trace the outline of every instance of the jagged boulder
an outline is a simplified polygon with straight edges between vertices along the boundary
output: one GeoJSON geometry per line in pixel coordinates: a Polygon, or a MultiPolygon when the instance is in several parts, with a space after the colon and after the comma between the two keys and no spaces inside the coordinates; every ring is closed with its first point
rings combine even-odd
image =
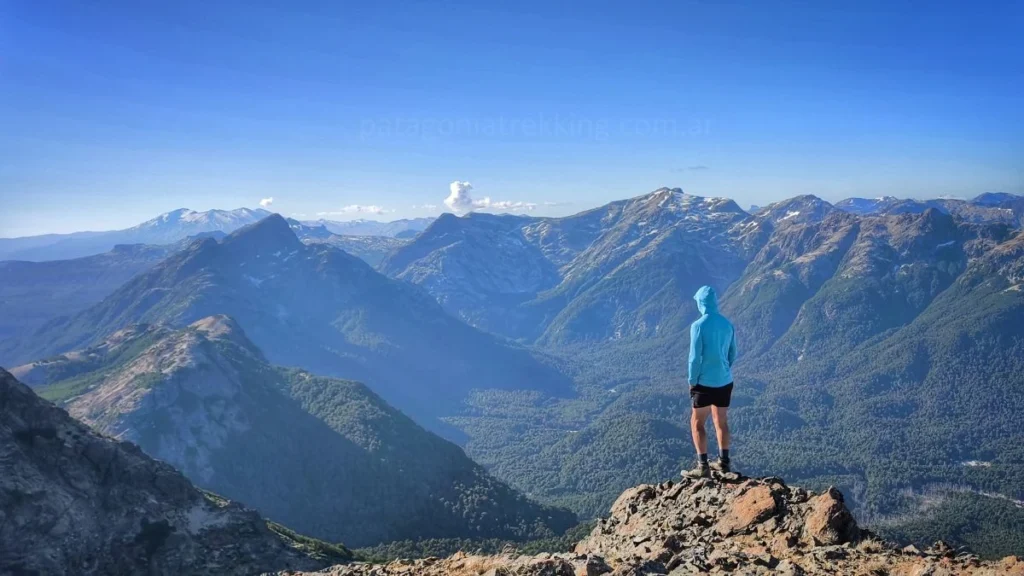
{"type": "Polygon", "coordinates": [[[813,544],[831,545],[852,541],[858,537],[859,530],[854,519],[844,503],[843,494],[831,486],[828,490],[812,499],[810,512],[805,520],[803,533],[806,540],[813,544]]]}
{"type": "Polygon", "coordinates": [[[723,536],[746,532],[767,519],[776,515],[779,510],[778,495],[767,485],[759,485],[753,487],[736,497],[716,524],[716,531],[723,536]]]}

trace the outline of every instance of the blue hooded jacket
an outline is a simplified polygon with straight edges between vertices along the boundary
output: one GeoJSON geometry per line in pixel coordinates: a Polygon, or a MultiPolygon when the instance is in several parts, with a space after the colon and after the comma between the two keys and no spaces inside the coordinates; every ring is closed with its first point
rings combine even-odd
{"type": "Polygon", "coordinates": [[[722,387],[733,382],[731,368],[736,358],[736,346],[735,331],[731,323],[719,313],[717,299],[714,289],[709,286],[702,286],[694,296],[702,316],[691,325],[691,338],[688,369],[688,381],[691,386],[698,385],[709,387],[722,387]]]}

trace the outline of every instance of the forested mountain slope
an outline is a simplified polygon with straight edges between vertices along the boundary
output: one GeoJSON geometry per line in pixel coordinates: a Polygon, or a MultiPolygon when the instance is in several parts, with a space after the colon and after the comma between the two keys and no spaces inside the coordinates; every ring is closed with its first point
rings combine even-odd
{"type": "Polygon", "coordinates": [[[100,345],[13,370],[35,385],[41,395],[61,403],[74,416],[106,434],[137,443],[147,454],[173,465],[201,487],[251,505],[269,517],[299,531],[331,541],[363,546],[401,539],[436,538],[532,538],[556,535],[576,522],[570,513],[533,504],[495,479],[464,455],[460,448],[424,430],[359,383],[316,376],[305,371],[272,367],[230,317],[209,317],[178,331],[160,326],[132,326],[100,345]]]}

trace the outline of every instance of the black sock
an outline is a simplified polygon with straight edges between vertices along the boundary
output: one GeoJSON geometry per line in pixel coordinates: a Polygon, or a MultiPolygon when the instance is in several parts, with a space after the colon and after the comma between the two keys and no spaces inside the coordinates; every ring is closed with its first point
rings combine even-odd
{"type": "Polygon", "coordinates": [[[722,448],[720,457],[721,461],[726,462],[730,462],[729,449],[723,449],[722,448]]]}
{"type": "Polygon", "coordinates": [[[707,465],[708,463],[708,455],[705,453],[701,454],[698,454],[698,461],[700,465],[707,465]]]}

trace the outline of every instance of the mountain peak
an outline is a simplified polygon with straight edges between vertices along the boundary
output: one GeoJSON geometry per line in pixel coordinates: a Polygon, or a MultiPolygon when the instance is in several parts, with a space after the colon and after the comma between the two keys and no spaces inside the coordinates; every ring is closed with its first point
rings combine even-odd
{"type": "Polygon", "coordinates": [[[1024,201],[1024,196],[1003,192],[987,192],[979,195],[970,201],[974,203],[985,206],[999,206],[1007,203],[1024,201]]]}
{"type": "Polygon", "coordinates": [[[184,227],[189,229],[206,228],[217,230],[236,229],[241,225],[271,214],[265,210],[259,209],[240,208],[232,210],[225,210],[213,209],[202,212],[195,211],[187,208],[180,208],[162,214],[127,230],[136,232],[170,229],[177,227],[184,227]]]}
{"type": "Polygon", "coordinates": [[[804,223],[821,221],[830,214],[835,211],[835,207],[830,203],[814,195],[806,194],[770,204],[757,210],[756,217],[760,219],[766,219],[775,224],[786,222],[793,222],[804,223]]]}
{"type": "Polygon", "coordinates": [[[180,221],[185,216],[196,213],[188,208],[180,208],[158,215],[158,216],[140,224],[135,227],[137,229],[171,225],[180,221]]]}
{"type": "Polygon", "coordinates": [[[230,337],[242,332],[241,327],[229,316],[223,314],[219,314],[204,318],[190,324],[190,327],[207,335],[208,338],[230,337]]]}
{"type": "Polygon", "coordinates": [[[684,192],[681,188],[674,188],[662,187],[653,192],[639,198],[644,205],[675,212],[726,212],[747,214],[733,200],[722,197],[708,197],[695,195],[684,192]]]}
{"type": "Polygon", "coordinates": [[[237,230],[224,239],[223,244],[227,246],[236,247],[244,246],[257,250],[288,248],[299,248],[303,246],[285,218],[279,214],[271,214],[261,220],[237,230]]]}
{"type": "Polygon", "coordinates": [[[209,340],[217,340],[231,342],[246,351],[255,358],[265,362],[263,354],[247,336],[239,324],[230,316],[223,314],[219,314],[204,318],[192,323],[189,327],[204,335],[209,340]]]}

